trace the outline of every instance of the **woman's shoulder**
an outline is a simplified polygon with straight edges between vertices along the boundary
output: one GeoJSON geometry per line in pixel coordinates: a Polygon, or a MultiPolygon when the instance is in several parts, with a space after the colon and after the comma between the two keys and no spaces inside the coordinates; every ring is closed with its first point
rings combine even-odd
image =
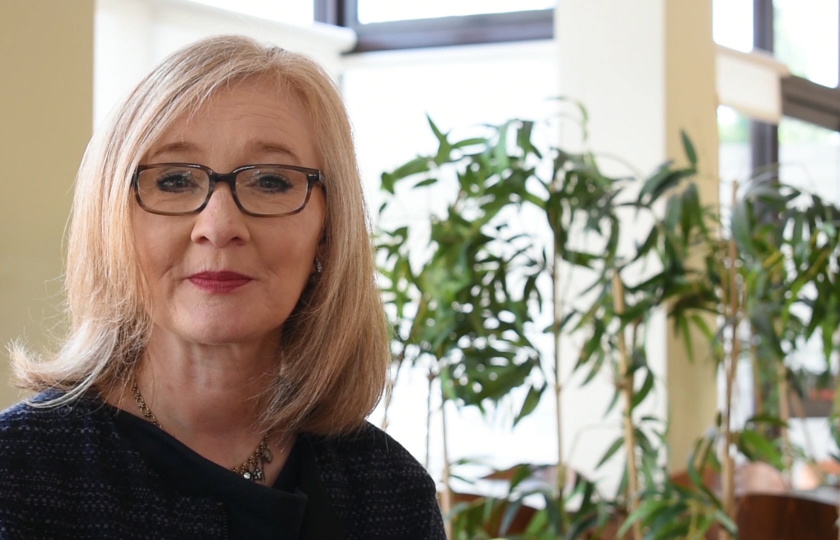
{"type": "Polygon", "coordinates": [[[373,425],[367,423],[351,433],[330,437],[307,435],[319,472],[320,480],[329,496],[332,505],[349,529],[349,538],[381,539],[392,538],[427,540],[444,538],[441,515],[437,500],[435,483],[426,470],[404,447],[389,435],[373,425]]]}
{"type": "Polygon", "coordinates": [[[90,437],[105,428],[106,421],[103,415],[95,414],[102,405],[101,400],[83,396],[68,402],[62,401],[65,393],[55,390],[48,390],[10,407],[0,413],[0,451],[7,463],[10,456],[16,455],[36,457],[48,453],[53,446],[49,441],[60,441],[62,447],[90,437]],[[39,448],[39,452],[33,453],[32,448],[39,448]]]}
{"type": "Polygon", "coordinates": [[[415,477],[423,488],[433,484],[426,470],[399,442],[382,430],[367,422],[359,428],[349,433],[336,436],[309,436],[319,464],[328,463],[349,475],[374,475],[378,477],[415,477]]]}
{"type": "Polygon", "coordinates": [[[0,412],[0,430],[25,425],[34,428],[46,428],[55,423],[65,423],[71,419],[81,420],[87,418],[97,409],[102,407],[104,403],[96,397],[83,395],[70,400],[66,399],[67,394],[60,390],[51,389],[36,394],[0,412]]]}

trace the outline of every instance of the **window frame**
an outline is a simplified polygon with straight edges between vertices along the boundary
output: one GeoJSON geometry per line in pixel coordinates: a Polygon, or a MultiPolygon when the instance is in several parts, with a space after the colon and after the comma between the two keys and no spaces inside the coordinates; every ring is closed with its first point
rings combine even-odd
{"type": "MultiPolygon", "coordinates": [[[[840,86],[833,88],[826,87],[801,77],[791,75],[781,80],[782,115],[800,120],[840,132],[840,86]]],[[[779,137],[777,125],[755,121],[751,121],[750,132],[751,136],[752,170],[758,170],[779,162],[779,137]]],[[[754,48],[773,53],[775,29],[773,0],[753,0],[754,48]]],[[[838,41],[836,45],[840,51],[840,32],[838,32],[838,41]]],[[[840,30],[840,18],[838,18],[838,27],[840,30]]]]}
{"type": "Polygon", "coordinates": [[[534,10],[505,13],[494,13],[363,24],[359,23],[357,15],[358,0],[315,0],[315,21],[326,23],[353,29],[359,37],[356,46],[350,53],[423,48],[550,39],[554,37],[554,9],[534,10]]]}

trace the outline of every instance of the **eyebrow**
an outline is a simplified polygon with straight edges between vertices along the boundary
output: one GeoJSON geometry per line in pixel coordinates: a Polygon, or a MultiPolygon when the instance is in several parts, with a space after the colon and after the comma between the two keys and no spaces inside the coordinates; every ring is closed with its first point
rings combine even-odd
{"type": "MultiPolygon", "coordinates": [[[[265,141],[253,141],[247,145],[256,153],[277,153],[287,155],[293,159],[296,163],[300,164],[300,158],[294,151],[287,146],[280,144],[264,142],[265,141]]],[[[152,160],[158,156],[168,153],[186,152],[197,151],[199,147],[189,142],[179,141],[166,144],[156,149],[149,155],[148,159],[152,160]]]]}
{"type": "Polygon", "coordinates": [[[157,149],[148,156],[149,161],[160,155],[171,152],[188,152],[197,150],[196,146],[187,142],[172,142],[164,145],[157,149]]]}
{"type": "Polygon", "coordinates": [[[301,162],[299,157],[290,147],[280,144],[270,143],[262,141],[255,141],[249,145],[258,153],[278,153],[290,156],[296,163],[300,164],[301,162]]]}

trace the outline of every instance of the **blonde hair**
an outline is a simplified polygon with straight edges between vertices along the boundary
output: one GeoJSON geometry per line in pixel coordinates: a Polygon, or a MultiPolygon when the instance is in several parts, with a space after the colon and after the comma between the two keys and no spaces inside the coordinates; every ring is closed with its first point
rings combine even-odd
{"type": "Polygon", "coordinates": [[[176,118],[189,113],[220,90],[244,79],[257,78],[278,82],[278,90],[292,92],[312,123],[324,175],[326,210],[323,240],[318,250],[323,271],[303,293],[299,303],[283,327],[283,340],[273,381],[261,399],[263,428],[335,434],[357,427],[377,402],[383,389],[390,356],[386,320],[376,283],[370,233],[349,121],[337,87],[321,67],[304,56],[237,36],[221,36],[199,41],[171,55],[142,80],[89,143],[78,173],[69,229],[65,282],[69,331],[58,352],[46,360],[35,360],[20,347],[13,348],[13,370],[19,386],[37,391],[55,387],[68,392],[50,404],[66,403],[92,390],[104,391],[128,380],[144,350],[151,328],[148,292],[135,251],[131,214],[134,203],[130,179],[142,156],[176,118]]]}

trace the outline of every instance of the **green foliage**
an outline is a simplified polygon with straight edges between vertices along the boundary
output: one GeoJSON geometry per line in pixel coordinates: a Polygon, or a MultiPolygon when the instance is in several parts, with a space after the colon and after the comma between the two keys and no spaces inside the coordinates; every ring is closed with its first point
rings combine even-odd
{"type": "Polygon", "coordinates": [[[618,533],[619,538],[623,535],[637,522],[644,523],[646,532],[644,539],[661,540],[677,538],[695,540],[702,540],[711,527],[716,524],[722,526],[731,533],[736,533],[737,527],[721,508],[720,503],[708,490],[699,489],[696,485],[682,486],[668,480],[662,485],[644,492],[640,495],[641,505],[624,522],[618,533]]]}
{"type": "MultiPolygon", "coordinates": [[[[535,143],[539,124],[515,119],[487,129],[487,136],[455,140],[428,119],[439,146],[435,152],[411,160],[381,178],[386,199],[380,211],[383,223],[399,198],[418,196],[433,186],[445,199],[445,211],[430,217],[428,243],[418,241],[404,224],[379,230],[377,240],[384,295],[393,319],[395,361],[425,362],[440,379],[445,399],[483,410],[515,395],[514,424],[533,412],[551,385],[543,368],[557,359],[542,358],[532,339],[538,334],[537,323],[547,311],[554,316],[545,331],[557,336],[574,333],[587,335],[574,365],[585,385],[607,370],[617,384],[605,412],[619,406],[633,425],[634,448],[621,436],[603,454],[600,465],[624,453],[639,461],[640,492],[604,500],[589,483],[580,481],[572,494],[546,486],[525,491],[523,481],[534,469],[523,466],[506,497],[462,503],[451,513],[460,538],[491,538],[502,535],[527,496],[541,495],[544,501],[521,538],[586,538],[607,524],[606,511],[617,512],[633,501],[640,503],[621,529],[641,524],[647,538],[699,537],[714,524],[734,532],[735,524],[703,481],[706,466],[716,467],[712,441],[723,440],[721,424],[711,439],[700,441],[688,469],[689,485],[677,485],[662,470],[659,452],[664,445],[661,425],[638,411],[654,390],[657,377],[648,364],[646,345],[651,314],[665,308],[692,361],[700,339],[716,363],[722,363],[734,339],[745,339],[743,348],[765,377],[775,377],[786,356],[814,335],[821,335],[826,363],[837,346],[840,315],[840,210],[817,197],[779,182],[774,170],[761,171],[743,188],[728,218],[702,203],[697,177],[698,155],[688,135],[681,134],[687,166],[664,163],[645,178],[606,176],[593,155],[535,143]],[[546,295],[563,268],[579,271],[574,299],[546,295]],[[571,495],[585,502],[574,512],[565,511],[571,495]],[[748,331],[736,334],[728,330],[743,321],[748,331]],[[731,313],[732,293],[739,299],[739,311],[731,313]],[[538,216],[538,231],[523,215],[538,216]],[[730,255],[729,242],[735,242],[735,258],[730,255]],[[622,226],[633,215],[633,227],[622,226]]],[[[782,469],[787,449],[775,442],[774,433],[781,427],[777,407],[769,406],[731,436],[737,450],[748,459],[765,461],[782,469]]]]}
{"type": "Polygon", "coordinates": [[[619,536],[625,533],[636,523],[642,524],[646,539],[659,539],[680,538],[702,540],[712,527],[716,525],[733,533],[737,530],[734,522],[726,514],[718,497],[709,487],[710,474],[719,472],[720,466],[716,458],[715,449],[719,443],[718,438],[716,433],[710,437],[699,439],[695,444],[694,450],[688,461],[686,471],[687,479],[677,480],[668,476],[655,483],[648,483],[648,487],[640,493],[638,506],[622,525],[619,531],[619,536]]]}
{"type": "MultiPolygon", "coordinates": [[[[526,388],[525,396],[515,416],[515,423],[535,409],[546,386],[542,374],[539,354],[527,336],[526,327],[532,320],[530,303],[539,298],[536,281],[544,266],[528,248],[528,238],[511,231],[503,214],[507,206],[521,203],[522,185],[530,175],[519,166],[511,167],[527,157],[520,154],[509,155],[498,139],[510,129],[508,124],[499,127],[495,139],[471,138],[453,142],[429,120],[439,146],[435,155],[417,158],[389,173],[383,174],[383,190],[393,193],[408,181],[412,191],[425,189],[439,182],[442,164],[457,164],[457,193],[443,215],[430,218],[429,255],[418,263],[412,261],[408,228],[404,226],[380,230],[377,240],[386,301],[394,308],[395,344],[399,360],[431,362],[441,381],[445,398],[484,410],[488,403],[496,403],[517,388],[526,388]],[[477,145],[482,151],[469,153],[477,145]]],[[[522,151],[535,152],[527,136],[527,126],[519,125],[517,137],[522,151]]],[[[384,203],[380,213],[386,213],[394,198],[384,203]]]]}
{"type": "Polygon", "coordinates": [[[491,476],[509,477],[507,494],[499,497],[479,497],[456,504],[448,517],[453,525],[453,538],[459,540],[484,540],[495,539],[524,540],[589,539],[601,538],[619,509],[602,497],[592,481],[577,476],[571,490],[560,498],[555,495],[553,487],[545,479],[546,467],[540,467],[529,464],[520,464],[506,471],[498,471],[491,476]],[[512,533],[511,528],[515,521],[524,519],[519,525],[520,530],[512,533]]]}

